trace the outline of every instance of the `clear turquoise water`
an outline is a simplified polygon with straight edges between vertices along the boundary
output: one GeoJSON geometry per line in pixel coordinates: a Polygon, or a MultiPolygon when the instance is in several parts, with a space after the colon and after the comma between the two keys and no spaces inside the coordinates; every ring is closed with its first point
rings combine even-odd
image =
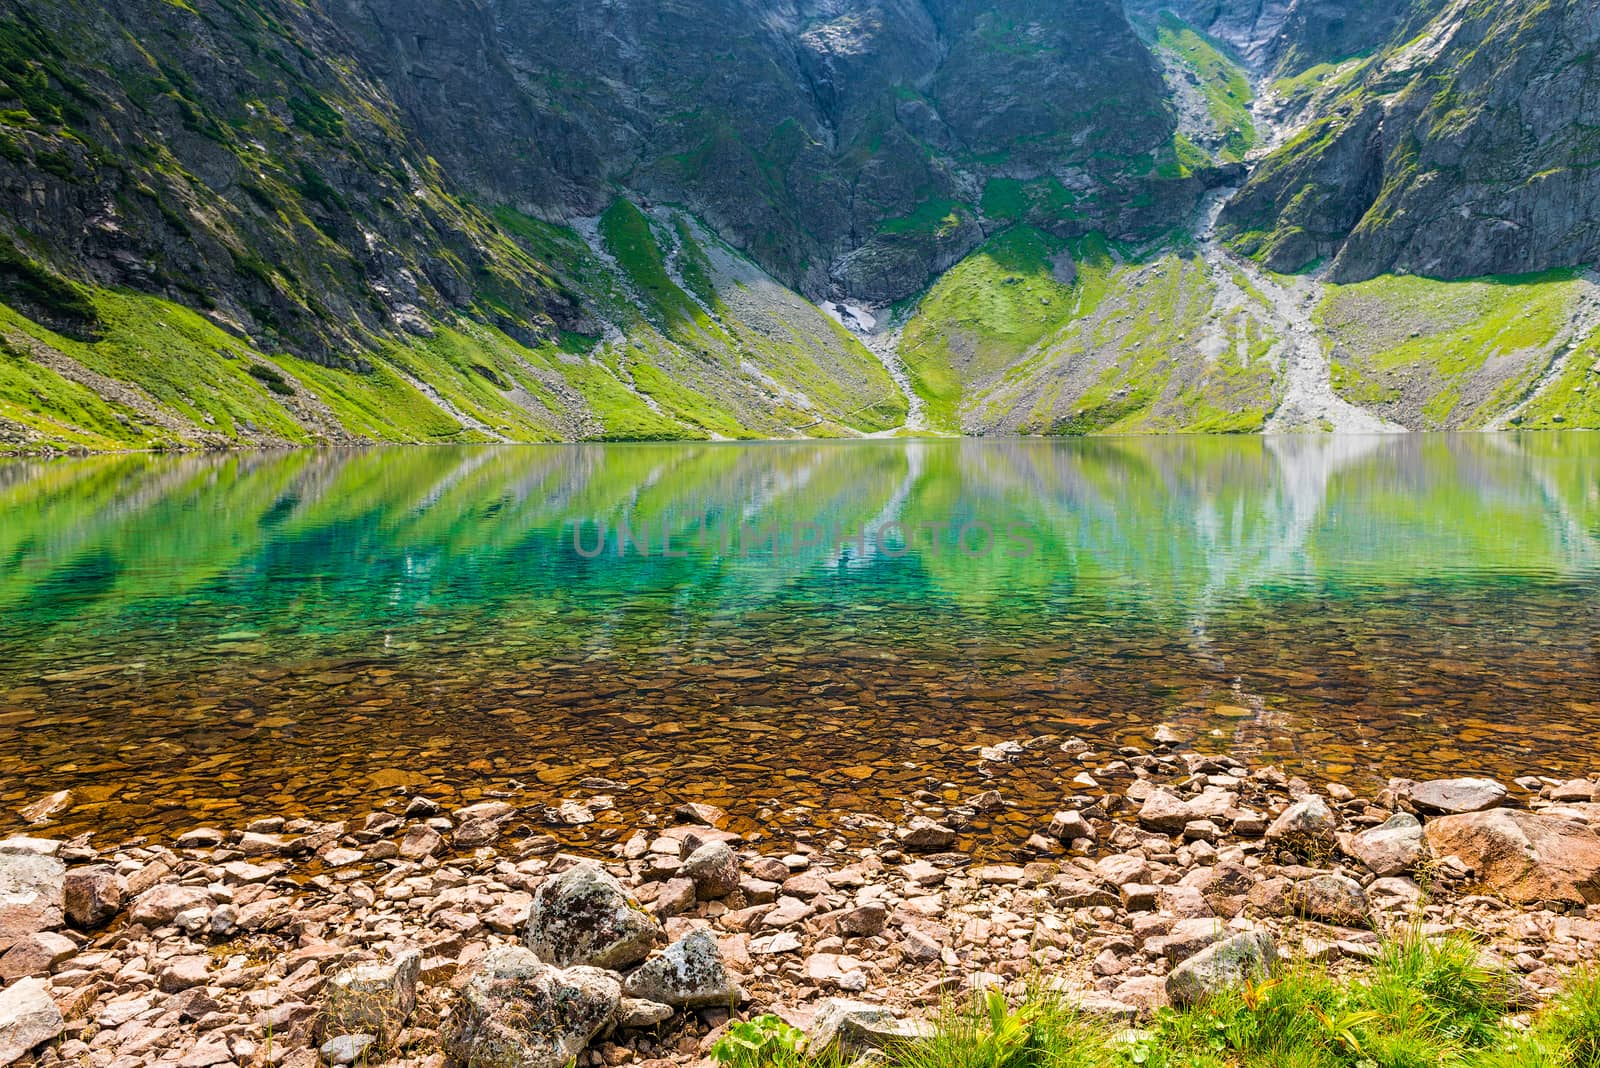
{"type": "Polygon", "coordinates": [[[10,461],[0,473],[0,816],[44,793],[71,786],[75,804],[60,826],[115,836],[281,812],[358,815],[398,788],[460,801],[502,791],[537,806],[598,791],[616,798],[592,825],[562,831],[575,839],[612,834],[677,798],[721,802],[750,827],[809,820],[850,833],[842,812],[894,815],[910,791],[1005,784],[1021,804],[988,833],[1022,836],[1064,793],[1053,777],[1073,765],[1046,742],[1011,764],[982,759],[981,745],[1075,734],[1107,746],[1145,739],[1155,723],[1175,723],[1208,745],[1264,754],[1310,776],[1356,781],[1442,770],[1514,774],[1595,770],[1600,716],[1600,435],[1568,434],[1382,438],[1156,439],[495,447],[10,461]],[[650,531],[651,553],[616,552],[616,526],[650,531]],[[776,527],[778,549],[740,544],[776,527]],[[588,559],[602,524],[610,533],[605,551],[588,559]],[[865,547],[834,535],[868,531],[865,547]]]}

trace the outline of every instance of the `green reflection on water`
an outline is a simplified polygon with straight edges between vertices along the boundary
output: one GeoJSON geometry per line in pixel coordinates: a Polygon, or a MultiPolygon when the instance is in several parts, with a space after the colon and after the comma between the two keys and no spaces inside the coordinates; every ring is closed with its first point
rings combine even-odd
{"type": "Polygon", "coordinates": [[[763,610],[806,612],[816,636],[855,609],[892,609],[906,630],[880,637],[909,642],[1024,631],[1056,616],[1129,630],[1203,631],[1242,608],[1310,592],[1343,597],[1441,583],[1467,592],[1512,583],[1590,583],[1600,549],[1600,437],[1575,434],[1388,438],[1208,438],[467,448],[169,457],[136,456],[11,463],[0,469],[0,672],[12,678],[115,661],[188,659],[219,642],[247,645],[231,654],[271,662],[383,650],[431,655],[491,644],[508,627],[544,650],[583,647],[624,651],[709,639],[715,623],[763,610]],[[637,538],[619,556],[616,535],[624,522],[637,538]],[[590,561],[574,549],[592,550],[603,528],[606,550],[590,561]],[[778,531],[776,552],[755,536],[778,531]]]}

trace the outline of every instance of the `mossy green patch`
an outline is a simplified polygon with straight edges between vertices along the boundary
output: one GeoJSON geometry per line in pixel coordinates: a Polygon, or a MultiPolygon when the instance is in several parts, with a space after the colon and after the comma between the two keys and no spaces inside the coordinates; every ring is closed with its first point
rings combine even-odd
{"type": "Polygon", "coordinates": [[[704,319],[705,313],[670,277],[662,249],[652,230],[650,219],[625,197],[614,202],[600,218],[600,232],[606,246],[622,269],[652,322],[670,334],[681,333],[686,325],[704,319]]]}
{"type": "Polygon", "coordinates": [[[1388,276],[1352,285],[1330,287],[1314,318],[1327,337],[1334,367],[1333,386],[1346,400],[1365,405],[1405,402],[1415,407],[1426,429],[1466,429],[1486,427],[1508,412],[1554,361],[1581,283],[1573,272],[1562,271],[1538,276],[1456,282],[1409,276],[1388,276]]]}
{"type": "Polygon", "coordinates": [[[991,239],[936,282],[918,304],[902,335],[901,350],[915,389],[925,402],[931,428],[953,432],[960,429],[959,411],[964,392],[963,382],[998,373],[1072,315],[1073,287],[1057,279],[1055,262],[1067,252],[1064,241],[1029,226],[1016,226],[991,239]]]}
{"type": "Polygon", "coordinates": [[[903,216],[886,220],[878,225],[879,233],[890,235],[905,235],[909,234],[937,238],[949,237],[958,230],[967,214],[963,206],[948,200],[934,199],[922,202],[911,212],[903,216]]]}

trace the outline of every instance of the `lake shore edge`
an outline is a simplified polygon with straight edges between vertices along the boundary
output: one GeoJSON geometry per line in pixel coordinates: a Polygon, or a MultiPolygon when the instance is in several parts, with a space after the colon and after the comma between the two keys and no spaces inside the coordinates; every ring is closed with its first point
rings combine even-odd
{"type": "Polygon", "coordinates": [[[29,806],[36,830],[1,842],[0,1046],[22,1063],[227,1065],[488,1063],[482,1053],[510,1042],[525,1065],[701,1061],[733,1019],[775,1013],[833,1044],[915,1039],[941,1002],[988,988],[1019,997],[1042,981],[1083,1014],[1132,1026],[1168,1004],[1188,1005],[1292,959],[1358,975],[1388,938],[1468,934],[1515,984],[1514,1001],[1530,1008],[1556,995],[1569,971],[1600,952],[1600,783],[1519,780],[1522,805],[1490,779],[1396,780],[1372,799],[1187,748],[1163,730],[1155,747],[1103,753],[1068,739],[1086,769],[1061,787],[1064,809],[1029,842],[1030,856],[996,857],[950,852],[965,818],[1008,801],[996,790],[968,797],[914,796],[873,847],[854,850],[802,833],[792,841],[753,841],[719,828],[727,814],[706,804],[664,804],[659,822],[620,837],[608,855],[574,856],[533,826],[549,815],[491,800],[446,813],[425,797],[395,792],[357,822],[264,819],[231,831],[201,826],[164,843],[139,840],[109,849],[47,837],[52,799],[29,806]],[[1137,774],[1127,789],[1102,789],[1094,775],[1121,764],[1137,774]]]}

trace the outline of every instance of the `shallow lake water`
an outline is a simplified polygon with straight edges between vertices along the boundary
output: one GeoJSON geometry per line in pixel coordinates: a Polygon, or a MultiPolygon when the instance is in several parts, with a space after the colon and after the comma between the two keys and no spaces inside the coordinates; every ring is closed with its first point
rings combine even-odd
{"type": "Polygon", "coordinates": [[[1079,766],[1057,743],[1075,735],[1102,749],[1147,742],[1154,725],[1172,724],[1205,748],[1270,758],[1311,779],[1371,786],[1390,775],[1586,773],[1600,765],[1600,435],[1137,439],[409,448],[262,454],[98,457],[0,462],[0,826],[19,828],[18,807],[65,787],[74,801],[47,833],[94,832],[99,843],[280,814],[357,819],[399,792],[422,792],[452,806],[495,795],[537,808],[600,796],[593,823],[551,829],[573,844],[598,844],[693,799],[723,805],[746,832],[871,838],[869,815],[893,819],[919,789],[955,797],[996,786],[1017,806],[974,825],[968,846],[1003,853],[1047,821],[1079,766]]]}

